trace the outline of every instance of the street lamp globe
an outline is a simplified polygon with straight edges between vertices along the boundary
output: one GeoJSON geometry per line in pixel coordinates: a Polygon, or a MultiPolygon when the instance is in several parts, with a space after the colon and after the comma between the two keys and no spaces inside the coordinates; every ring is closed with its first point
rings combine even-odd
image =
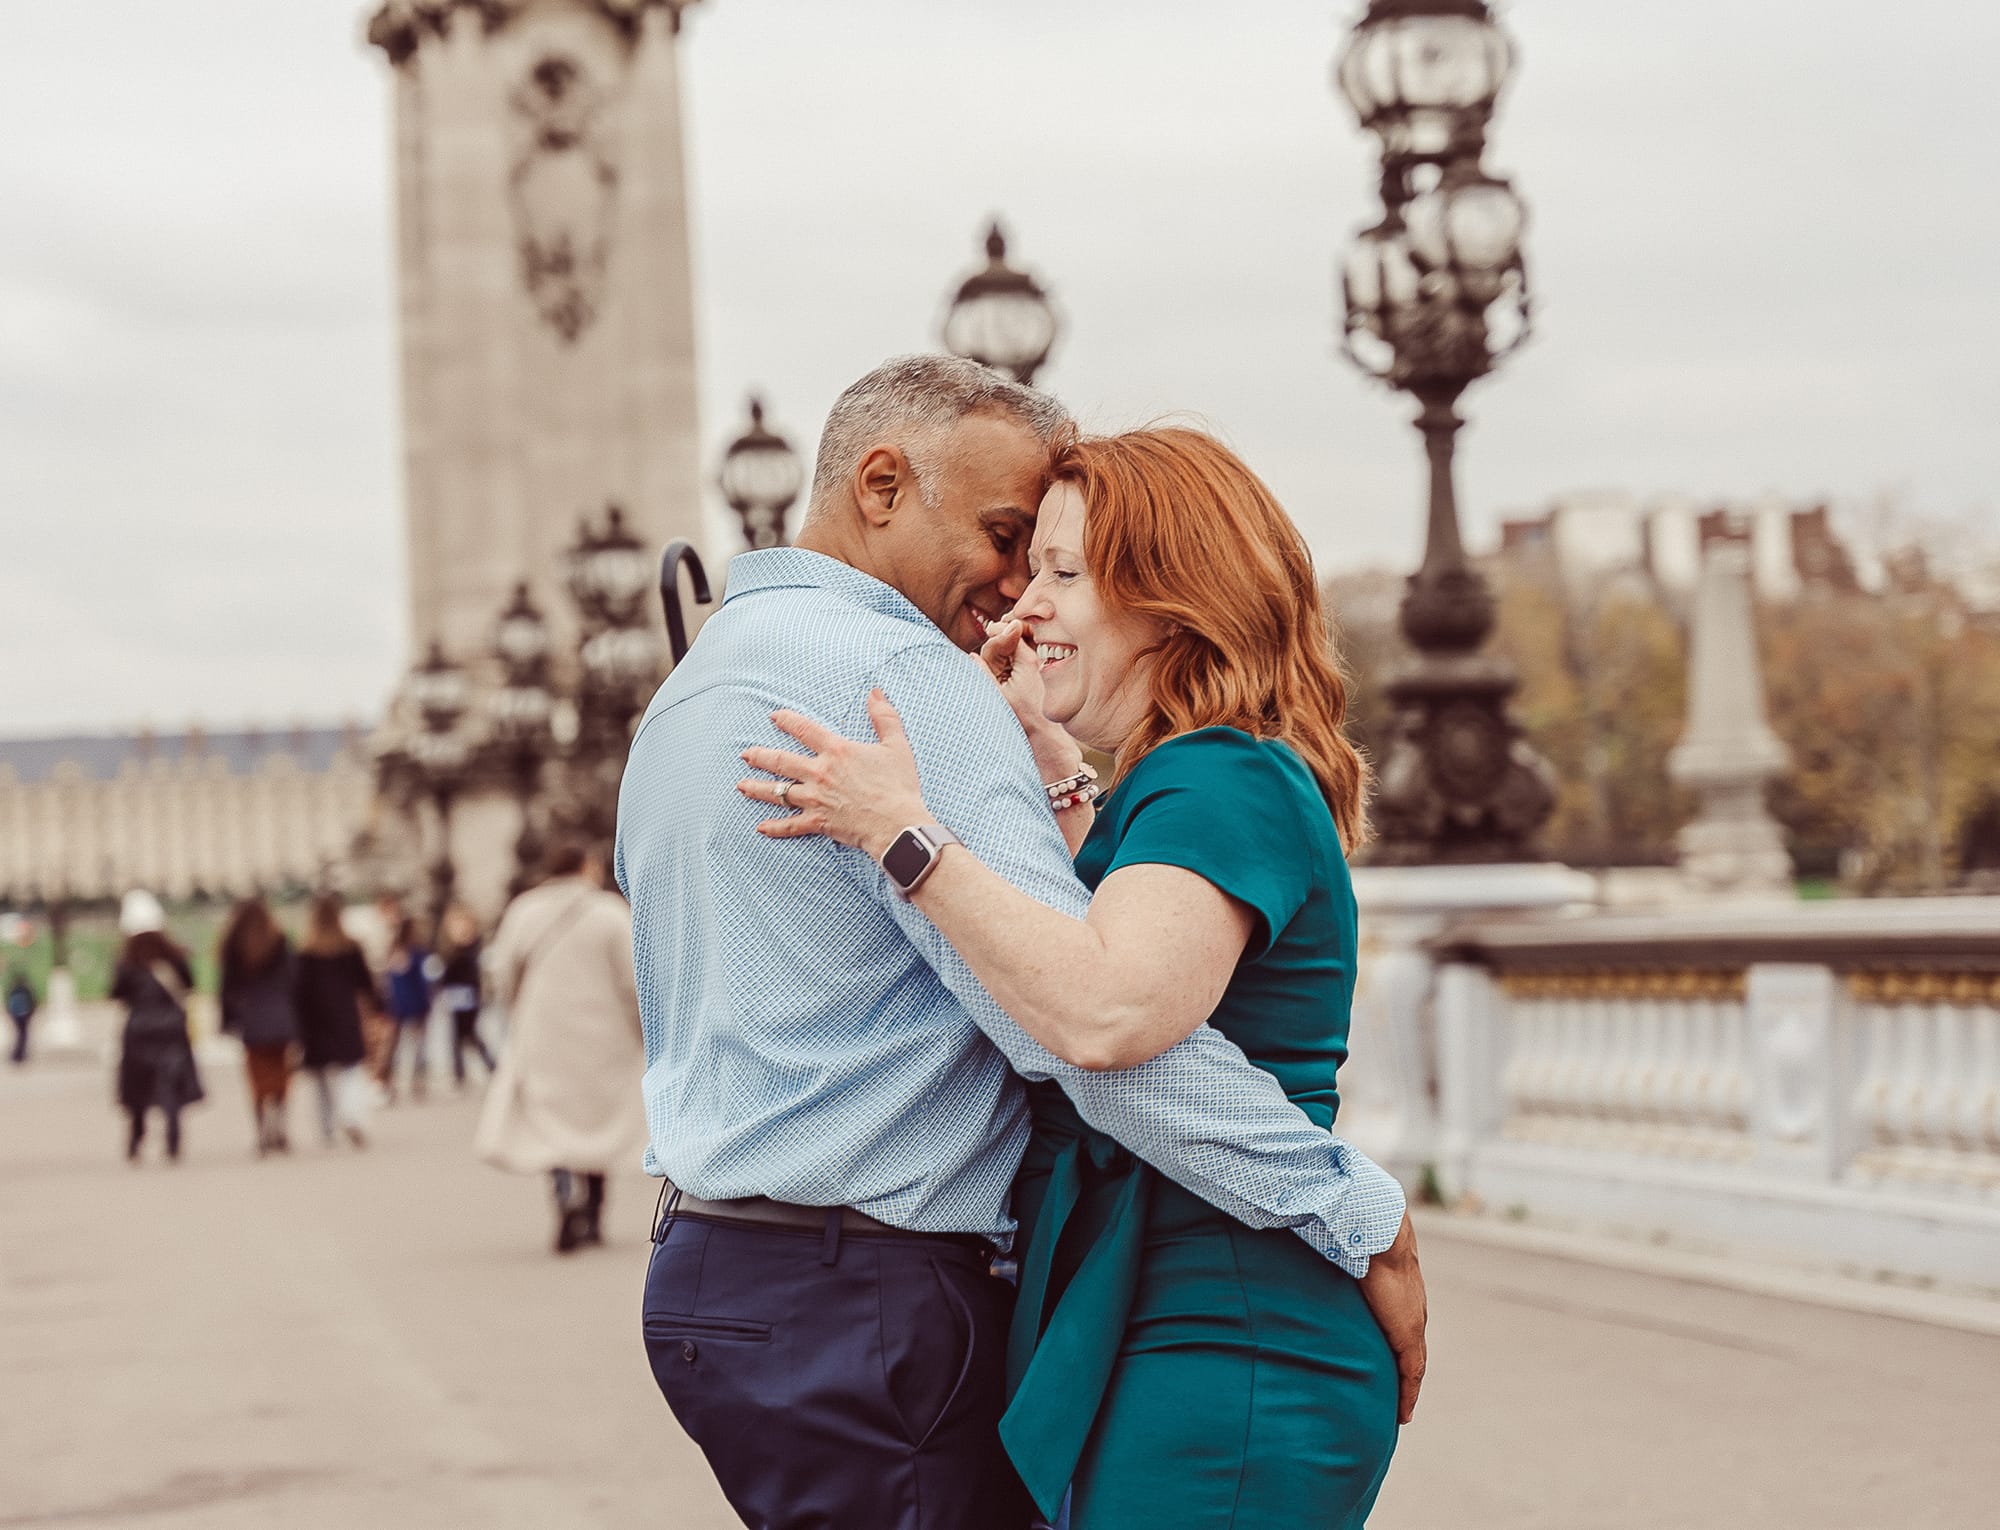
{"type": "Polygon", "coordinates": [[[625,626],[636,622],[641,603],[649,591],[653,575],[651,562],[638,539],[627,529],[620,506],[608,506],[606,526],[602,533],[593,531],[587,517],[579,523],[578,540],[568,552],[568,580],[571,594],[587,618],[598,624],[625,626]]]}
{"type": "Polygon", "coordinates": [[[1397,356],[1396,344],[1421,298],[1421,275],[1411,255],[1406,230],[1398,213],[1393,207],[1379,224],[1358,234],[1345,260],[1342,282],[1346,318],[1344,344],[1350,358],[1367,374],[1386,381],[1394,375],[1397,356]]]}
{"type": "Polygon", "coordinates": [[[651,631],[643,627],[610,627],[591,636],[581,645],[580,658],[589,680],[605,694],[626,695],[641,686],[657,683],[660,669],[661,647],[651,631]]]}
{"type": "Polygon", "coordinates": [[[717,479],[725,500],[742,522],[745,541],[754,550],[785,544],[785,517],[804,485],[804,464],[786,439],[766,426],[762,401],[753,394],[749,400],[750,426],[727,446],[717,479]]]}
{"type": "Polygon", "coordinates": [[[536,751],[547,738],[554,701],[546,679],[551,643],[546,622],[530,597],[526,583],[521,582],[496,625],[494,650],[502,669],[502,684],[489,695],[487,705],[494,736],[517,751],[536,751]]]}
{"type": "Polygon", "coordinates": [[[1033,276],[1007,264],[1005,237],[997,220],[991,225],[986,241],[987,265],[963,281],[952,300],[943,324],[943,341],[947,351],[1004,372],[1019,382],[1031,385],[1038,369],[1047,362],[1059,332],[1059,321],[1050,298],[1033,276]]]}
{"type": "Polygon", "coordinates": [[[466,712],[470,698],[469,682],[464,670],[446,658],[440,642],[434,638],[429,645],[424,662],[411,671],[406,683],[409,698],[422,718],[428,733],[450,734],[466,712]]]}
{"type": "Polygon", "coordinates": [[[546,666],[551,650],[551,640],[546,620],[530,596],[527,582],[518,582],[509,604],[502,612],[495,629],[495,652],[511,682],[518,678],[540,677],[546,666]]]}
{"type": "Polygon", "coordinates": [[[1529,326],[1529,299],[1522,243],[1526,222],[1526,207],[1507,181],[1491,176],[1475,163],[1459,161],[1446,169],[1438,185],[1414,198],[1404,211],[1410,251],[1430,290],[1481,321],[1481,344],[1489,351],[1488,367],[1525,341],[1529,326]]]}
{"type": "Polygon", "coordinates": [[[1477,153],[1495,103],[1511,72],[1514,51],[1483,0],[1372,0],[1362,20],[1353,31],[1335,63],[1335,80],[1363,127],[1381,137],[1384,159],[1393,167],[1439,162],[1458,153],[1477,153]]]}
{"type": "Polygon", "coordinates": [[[425,728],[412,734],[405,746],[405,752],[432,791],[447,789],[469,765],[472,751],[469,741],[457,730],[425,728]]]}

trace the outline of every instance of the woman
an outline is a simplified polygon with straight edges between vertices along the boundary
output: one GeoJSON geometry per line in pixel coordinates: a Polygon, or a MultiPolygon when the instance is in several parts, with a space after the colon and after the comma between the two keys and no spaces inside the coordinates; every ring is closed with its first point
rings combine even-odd
{"type": "Polygon", "coordinates": [[[441,923],[442,968],[439,983],[439,997],[452,1022],[452,1064],[455,1085],[462,1091],[466,1081],[465,1053],[469,1049],[476,1053],[490,1078],[495,1070],[495,1060],[477,1030],[482,1004],[481,960],[482,950],[478,917],[464,904],[452,904],[441,923]]]}
{"type": "Polygon", "coordinates": [[[410,1071],[412,1095],[418,1100],[425,1098],[428,1073],[427,1036],[432,997],[431,953],[425,947],[421,926],[414,916],[405,916],[397,927],[384,968],[384,985],[387,1015],[394,1027],[384,1068],[384,1083],[389,1101],[396,1100],[396,1065],[406,1049],[415,1052],[410,1071]]]}
{"type": "MultiPolygon", "coordinates": [[[[1320,1125],[1332,1126],[1354,977],[1355,913],[1344,852],[1362,837],[1364,768],[1341,732],[1345,701],[1306,547],[1267,489],[1224,447],[1195,431],[1153,430],[1078,443],[1062,453],[1032,541],[1030,586],[984,652],[1029,735],[1092,900],[1087,920],[1072,920],[1019,892],[961,848],[949,849],[913,896],[1009,1014],[1052,1051],[1083,1067],[1127,1067],[1164,1052],[1206,1019],[1236,1042],[1320,1125]],[[1079,744],[1114,756],[1116,785],[1096,803],[1079,744]]],[[[1015,1194],[1025,1241],[1002,1438],[1045,1513],[1073,1482],[1075,1529],[1219,1530],[1223,1526],[1363,1525],[1388,1466],[1399,1416],[1397,1365],[1356,1281],[1285,1230],[1249,1230],[1149,1169],[1083,1124],[1057,1088],[1034,1087],[1035,1133],[1015,1194]]],[[[777,723],[820,753],[751,749],[745,761],[778,779],[744,782],[745,795],[799,810],[761,826],[772,837],[821,832],[879,857],[906,826],[931,821],[899,720],[880,694],[870,700],[882,744],[846,746],[811,721],[781,712],[777,723]]]]}
{"type": "Polygon", "coordinates": [[[298,1039],[290,944],[261,898],[251,897],[236,904],[219,945],[221,1028],[238,1037],[244,1048],[246,1073],[256,1122],[258,1155],[289,1150],[285,1116],[290,1066],[289,1050],[298,1039]]]}
{"type": "Polygon", "coordinates": [[[514,898],[501,920],[487,955],[495,992],[506,1009],[508,1030],[500,1068],[488,1092],[474,1144],[483,1160],[516,1173],[550,1174],[555,1199],[557,1254],[601,1242],[607,1171],[636,1163],[647,1139],[641,1092],[632,1085],[645,1069],[632,953],[630,909],[617,893],[605,889],[602,860],[574,842],[553,847],[546,862],[547,880],[514,898]]]}
{"type": "Polygon", "coordinates": [[[330,1147],[341,1129],[356,1148],[365,1145],[365,1103],[369,1085],[361,1067],[366,1055],[362,1013],[375,1003],[375,984],[359,948],[342,924],[343,903],[338,893],[319,894],[311,907],[307,933],[294,964],[292,991],[302,1050],[301,1066],[314,1075],[318,1091],[323,1139],[330,1147]]]}
{"type": "Polygon", "coordinates": [[[129,1119],[127,1159],[137,1163],[146,1128],[146,1113],[157,1107],[165,1118],[166,1155],[171,1163],[179,1161],[182,1143],[180,1112],[205,1097],[189,1039],[187,1002],[195,984],[186,952],[164,933],[164,909],[151,893],[137,889],[127,892],[121,904],[119,927],[126,939],[117,963],[110,995],[127,1009],[118,1072],[118,1098],[129,1119]]]}

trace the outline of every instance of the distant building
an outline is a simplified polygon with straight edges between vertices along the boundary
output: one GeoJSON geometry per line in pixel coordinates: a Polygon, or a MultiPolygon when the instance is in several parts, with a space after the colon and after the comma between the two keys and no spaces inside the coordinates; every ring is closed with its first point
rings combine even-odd
{"type": "Polygon", "coordinates": [[[1763,600],[1789,601],[1810,590],[1853,591],[1861,587],[1852,553],[1836,531],[1824,503],[1801,509],[1776,496],[1718,505],[1675,494],[1646,500],[1625,492],[1601,491],[1560,495],[1541,515],[1503,520],[1498,558],[1503,566],[1558,581],[1568,595],[1595,593],[1624,577],[1641,578],[1676,608],[1685,607],[1697,582],[1705,526],[1721,521],[1748,529],[1754,591],[1763,600]]]}
{"type": "Polygon", "coordinates": [[[276,731],[135,733],[0,740],[0,900],[110,898],[141,885],[169,898],[224,897],[317,884],[345,857],[372,810],[373,774],[360,728],[318,727],[276,731]]]}

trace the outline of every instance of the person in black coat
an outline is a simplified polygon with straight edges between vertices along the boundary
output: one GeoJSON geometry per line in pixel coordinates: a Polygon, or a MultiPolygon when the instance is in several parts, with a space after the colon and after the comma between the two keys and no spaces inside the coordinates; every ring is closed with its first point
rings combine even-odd
{"type": "Polygon", "coordinates": [[[289,943],[262,899],[253,897],[237,903],[219,945],[221,1027],[244,1044],[245,1070],[257,1122],[257,1154],[287,1150],[286,1105],[290,1067],[289,1051],[299,1038],[293,994],[292,954],[289,943]]]}
{"type": "Polygon", "coordinates": [[[342,926],[343,902],[337,893],[324,893],[312,905],[307,935],[293,963],[293,995],[304,1069],[313,1073],[319,1090],[321,1124],[326,1143],[331,1144],[340,1128],[357,1148],[365,1143],[364,1122],[368,1085],[360,1066],[366,1055],[362,1024],[363,1010],[375,1004],[376,985],[359,948],[342,926]]]}
{"type": "Polygon", "coordinates": [[[181,1111],[204,1097],[188,1033],[187,1001],[194,984],[186,953],[164,933],[164,910],[152,894],[136,889],[123,899],[119,924],[126,938],[117,966],[110,995],[127,1009],[118,1074],[118,1101],[129,1116],[128,1160],[138,1161],[149,1111],[157,1107],[165,1117],[168,1160],[178,1162],[182,1144],[181,1111]]]}
{"type": "Polygon", "coordinates": [[[452,1060],[455,1085],[462,1090],[466,1082],[465,1052],[469,1049],[476,1053],[490,1078],[495,1071],[496,1061],[478,1031],[482,1003],[481,944],[478,919],[464,904],[454,904],[446,911],[441,930],[442,971],[437,994],[452,1021],[452,1060]]]}

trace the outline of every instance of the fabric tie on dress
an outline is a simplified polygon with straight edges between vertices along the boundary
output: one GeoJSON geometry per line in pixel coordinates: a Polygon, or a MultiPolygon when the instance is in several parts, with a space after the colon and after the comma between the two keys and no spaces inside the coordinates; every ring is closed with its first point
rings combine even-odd
{"type": "Polygon", "coordinates": [[[1150,1171],[1126,1150],[1085,1124],[1066,1099],[1051,1090],[1035,1099],[1036,1132],[1023,1173],[1036,1175],[1046,1163],[1047,1187],[1026,1231],[1026,1251],[1007,1355],[1007,1408],[999,1425],[1002,1442],[1040,1511],[1053,1518],[1080,1460],[1117,1359],[1138,1279],[1150,1198],[1150,1171]],[[1064,1250],[1085,1250],[1066,1280],[1052,1292],[1064,1250]]]}

